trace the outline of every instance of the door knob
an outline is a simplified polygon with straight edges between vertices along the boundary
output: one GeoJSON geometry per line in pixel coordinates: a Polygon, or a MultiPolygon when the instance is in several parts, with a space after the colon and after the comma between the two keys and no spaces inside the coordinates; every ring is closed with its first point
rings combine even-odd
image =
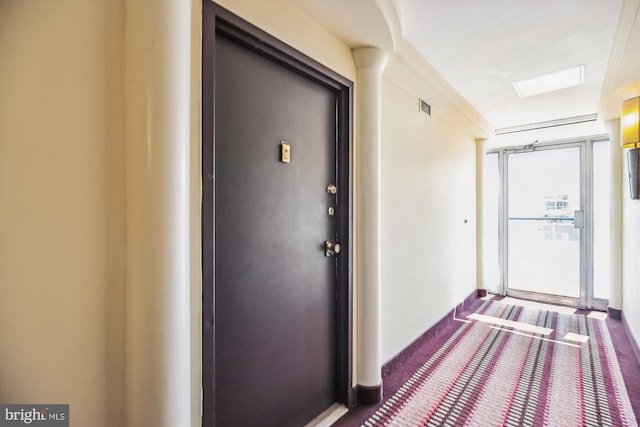
{"type": "Polygon", "coordinates": [[[341,247],[339,243],[334,243],[326,240],[325,245],[325,256],[331,256],[337,254],[339,254],[341,250],[341,247]]]}

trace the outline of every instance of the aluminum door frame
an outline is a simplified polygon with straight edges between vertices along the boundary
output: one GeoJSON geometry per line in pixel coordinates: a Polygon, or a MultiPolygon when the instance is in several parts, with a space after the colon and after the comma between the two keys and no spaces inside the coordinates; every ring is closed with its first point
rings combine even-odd
{"type": "Polygon", "coordinates": [[[498,164],[500,179],[498,216],[499,226],[499,255],[502,295],[579,308],[607,310],[608,300],[593,298],[593,231],[594,227],[593,214],[593,144],[610,140],[607,134],[582,138],[575,138],[537,143],[527,146],[513,147],[487,151],[490,153],[498,153],[498,164]],[[580,234],[580,297],[576,298],[511,289],[508,286],[508,192],[509,186],[508,179],[509,155],[534,151],[544,151],[580,147],[580,173],[581,193],[580,208],[584,213],[584,225],[580,234]]]}

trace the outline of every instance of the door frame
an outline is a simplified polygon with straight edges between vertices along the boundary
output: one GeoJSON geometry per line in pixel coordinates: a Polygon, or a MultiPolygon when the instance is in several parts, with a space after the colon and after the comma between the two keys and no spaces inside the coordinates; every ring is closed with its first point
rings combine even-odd
{"type": "Polygon", "coordinates": [[[577,138],[571,138],[537,143],[525,146],[511,147],[487,151],[487,153],[497,153],[500,179],[498,217],[499,241],[499,255],[502,294],[513,297],[581,308],[590,309],[607,310],[608,300],[594,298],[593,288],[593,246],[594,240],[593,193],[593,144],[610,140],[607,134],[577,138]],[[574,298],[512,289],[508,288],[508,247],[509,243],[508,228],[508,162],[509,155],[519,153],[531,151],[543,151],[560,149],[580,146],[580,168],[581,198],[580,207],[584,212],[584,226],[581,231],[580,248],[580,298],[574,298]]]}
{"type": "Polygon", "coordinates": [[[335,330],[336,343],[335,366],[335,401],[351,408],[354,404],[354,393],[352,384],[353,334],[353,217],[353,155],[353,82],[270,35],[218,5],[208,0],[203,0],[202,76],[202,275],[202,385],[203,391],[202,426],[215,426],[215,202],[215,50],[215,40],[217,32],[292,71],[328,88],[336,94],[336,166],[337,176],[336,185],[342,190],[337,193],[336,233],[343,249],[337,259],[335,330]]]}

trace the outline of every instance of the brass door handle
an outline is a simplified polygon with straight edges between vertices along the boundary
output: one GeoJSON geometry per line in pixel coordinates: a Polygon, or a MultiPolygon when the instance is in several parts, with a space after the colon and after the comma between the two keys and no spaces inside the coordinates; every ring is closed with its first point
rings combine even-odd
{"type": "Polygon", "coordinates": [[[325,256],[332,256],[340,253],[341,249],[341,247],[339,243],[334,243],[326,240],[325,245],[325,256]]]}

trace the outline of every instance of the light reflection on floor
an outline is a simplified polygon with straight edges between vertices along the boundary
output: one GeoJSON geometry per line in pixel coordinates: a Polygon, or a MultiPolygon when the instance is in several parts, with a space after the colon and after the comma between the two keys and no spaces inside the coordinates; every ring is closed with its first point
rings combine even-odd
{"type": "Polygon", "coordinates": [[[581,348],[581,346],[577,344],[570,343],[551,339],[534,335],[528,334],[510,329],[505,329],[500,327],[494,326],[490,326],[490,328],[514,334],[528,337],[540,340],[547,341],[555,343],[572,347],[581,348]]]}
{"type": "Polygon", "coordinates": [[[550,304],[531,301],[517,299],[510,297],[506,297],[501,300],[496,301],[497,303],[518,306],[535,309],[548,311],[555,312],[562,314],[575,314],[576,310],[575,308],[569,307],[559,306],[550,304]]]}
{"type": "Polygon", "coordinates": [[[599,320],[606,320],[608,316],[606,312],[595,311],[591,311],[587,316],[587,317],[592,318],[599,320]]]}
{"type": "Polygon", "coordinates": [[[587,336],[570,332],[571,333],[567,333],[563,339],[570,341],[573,341],[583,343],[587,342],[589,340],[589,336],[587,336]]]}
{"type": "Polygon", "coordinates": [[[494,325],[498,325],[522,331],[543,335],[548,335],[554,330],[552,329],[542,327],[528,323],[504,319],[497,317],[474,313],[466,317],[469,319],[491,324],[494,325]]]}
{"type": "MultiPolygon", "coordinates": [[[[538,336],[541,335],[549,336],[554,329],[546,328],[520,321],[515,321],[474,313],[467,316],[467,322],[472,321],[477,321],[489,324],[490,328],[519,335],[579,348],[590,339],[589,336],[579,334],[572,332],[567,333],[562,339],[562,341],[538,336]]],[[[506,297],[495,301],[496,303],[553,312],[565,315],[571,315],[576,314],[576,309],[569,307],[517,299],[510,297],[506,297]]],[[[590,311],[587,317],[598,320],[603,321],[607,319],[607,313],[598,311],[590,311]]],[[[488,295],[480,299],[487,301],[494,299],[494,295],[488,295]]],[[[455,320],[464,321],[461,318],[455,320]]]]}

